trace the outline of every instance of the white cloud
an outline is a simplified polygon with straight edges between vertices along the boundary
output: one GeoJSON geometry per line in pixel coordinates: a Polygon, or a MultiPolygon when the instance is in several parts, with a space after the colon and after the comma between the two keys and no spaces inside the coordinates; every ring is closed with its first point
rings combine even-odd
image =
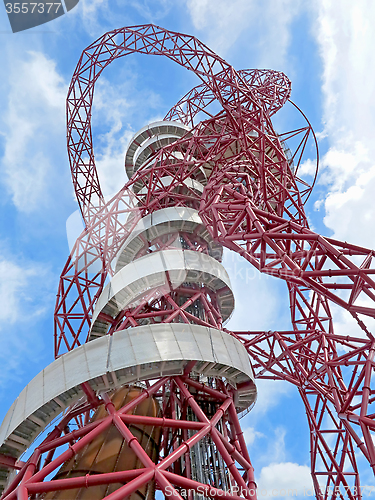
{"type": "Polygon", "coordinates": [[[43,332],[38,330],[38,322],[44,318],[45,314],[50,308],[53,298],[51,290],[51,277],[48,268],[37,263],[20,263],[16,259],[0,255],[0,340],[1,344],[0,357],[1,370],[0,379],[0,389],[4,388],[11,381],[19,380],[25,371],[25,361],[36,364],[43,354],[43,332]]]}
{"type": "Polygon", "coordinates": [[[233,252],[225,250],[223,258],[223,264],[229,275],[235,299],[235,310],[233,316],[226,326],[228,329],[241,331],[256,330],[273,330],[277,329],[281,330],[290,328],[290,322],[287,287],[283,281],[277,279],[261,273],[241,256],[233,252]]]}
{"type": "Polygon", "coordinates": [[[137,123],[139,128],[158,119],[162,119],[158,113],[162,105],[160,96],[151,89],[144,89],[141,83],[142,77],[137,71],[138,66],[128,59],[125,66],[124,61],[119,62],[123,64],[121,81],[112,82],[102,75],[96,85],[92,112],[93,116],[92,122],[94,141],[95,160],[103,193],[107,198],[118,192],[124,185],[127,180],[125,169],[125,153],[130,140],[136,131],[132,126],[137,123]]]}
{"type": "Polygon", "coordinates": [[[312,159],[308,159],[302,164],[301,164],[298,170],[298,174],[297,175],[302,178],[304,178],[307,176],[314,176],[316,171],[316,161],[310,160],[312,159]]]}
{"type": "Polygon", "coordinates": [[[313,491],[313,487],[310,470],[308,466],[290,462],[276,462],[262,468],[260,472],[259,479],[257,479],[258,489],[258,498],[261,499],[265,497],[281,497],[287,499],[291,499],[297,496],[314,496],[313,491]]]}
{"type": "Polygon", "coordinates": [[[97,14],[98,9],[103,8],[109,9],[108,8],[108,0],[80,0],[80,4],[79,6],[82,10],[83,16],[88,18],[92,16],[97,14]]]}
{"type": "MultiPolygon", "coordinates": [[[[6,90],[8,97],[0,126],[0,133],[4,138],[4,153],[0,161],[1,168],[4,173],[3,182],[17,209],[26,213],[30,213],[48,205],[52,198],[51,191],[57,187],[56,176],[61,176],[61,172],[67,172],[65,128],[65,104],[68,86],[58,71],[55,62],[39,52],[28,52],[23,59],[18,57],[13,60],[6,90]]],[[[129,118],[146,115],[153,116],[160,105],[160,97],[155,92],[137,88],[139,78],[131,63],[123,74],[125,81],[112,84],[102,75],[96,86],[93,110],[93,127],[95,156],[103,191],[106,196],[118,191],[127,180],[124,165],[126,147],[134,131],[128,124],[129,118]]]]}
{"type": "MultiPolygon", "coordinates": [[[[375,15],[375,3],[369,0],[358,3],[342,0],[339,10],[334,0],[320,0],[314,4],[315,13],[312,19],[313,29],[323,65],[322,79],[324,136],[329,147],[322,159],[319,180],[320,185],[326,187],[327,195],[314,203],[317,209],[325,209],[324,224],[333,231],[334,238],[375,249],[375,233],[374,229],[375,207],[373,202],[375,189],[375,143],[373,139],[375,132],[375,124],[373,118],[375,111],[375,70],[369,62],[373,57],[373,47],[375,43],[375,34],[371,26],[371,20],[375,15]]],[[[361,331],[356,323],[347,312],[332,304],[335,331],[344,335],[361,335],[361,331]]],[[[370,331],[373,327],[374,321],[367,317],[362,318],[370,331]]]]}
{"type": "Polygon", "coordinates": [[[285,443],[286,429],[281,426],[275,427],[274,435],[274,439],[270,440],[268,444],[269,449],[267,454],[267,458],[272,456],[273,461],[277,462],[284,461],[286,453],[285,452],[285,443]]]}
{"type": "Polygon", "coordinates": [[[290,24],[294,17],[299,12],[300,2],[293,0],[268,0],[260,3],[255,0],[234,0],[229,3],[225,0],[187,0],[187,5],[195,28],[203,33],[205,38],[203,41],[220,55],[225,55],[231,46],[235,44],[242,35],[249,33],[248,41],[250,46],[257,51],[257,65],[264,63],[267,67],[278,67],[284,62],[290,40],[290,24]],[[253,42],[260,39],[258,46],[253,42]]]}
{"type": "MultiPolygon", "coordinates": [[[[0,258],[0,301],[1,305],[0,312],[0,320],[2,325],[5,322],[14,323],[20,319],[22,303],[32,300],[25,292],[29,285],[30,279],[38,275],[41,270],[38,266],[31,266],[24,268],[13,262],[4,258],[0,258]]],[[[38,314],[41,312],[39,311],[33,314],[38,314]]]]}
{"type": "Polygon", "coordinates": [[[328,187],[328,195],[324,203],[326,212],[324,222],[338,238],[373,247],[375,246],[375,236],[372,229],[375,212],[373,201],[373,193],[375,189],[375,143],[373,139],[375,132],[373,117],[375,110],[375,70],[369,63],[373,57],[373,47],[375,43],[375,34],[370,21],[375,17],[375,3],[369,0],[359,3],[343,0],[337,10],[337,2],[324,0],[316,3],[316,18],[312,21],[323,64],[323,73],[322,82],[325,135],[329,143],[329,149],[322,159],[322,173],[320,181],[328,187]]]}
{"type": "Polygon", "coordinates": [[[247,427],[243,429],[243,432],[246,444],[249,447],[254,443],[255,439],[262,438],[266,437],[265,436],[264,434],[258,431],[256,431],[254,427],[247,427]]]}
{"type": "Polygon", "coordinates": [[[60,147],[54,148],[55,144],[61,144],[61,150],[65,145],[64,135],[66,85],[57,71],[55,62],[38,52],[28,52],[24,59],[16,58],[12,61],[11,68],[9,73],[7,106],[2,115],[1,131],[5,139],[4,155],[1,159],[1,165],[3,173],[3,182],[16,207],[23,212],[31,212],[44,204],[50,187],[56,161],[60,147]]]}
{"type": "Polygon", "coordinates": [[[95,89],[95,100],[93,110],[93,127],[96,123],[105,124],[105,132],[96,135],[95,139],[96,163],[99,174],[102,191],[106,195],[116,193],[125,183],[127,179],[124,166],[125,154],[128,143],[134,133],[134,131],[127,127],[126,120],[126,115],[131,113],[132,103],[127,100],[124,95],[127,95],[127,89],[121,88],[121,86],[112,85],[102,76],[95,89]]]}
{"type": "Polygon", "coordinates": [[[253,410],[251,412],[251,419],[261,419],[262,415],[266,414],[270,409],[280,404],[289,404],[288,399],[296,389],[293,385],[288,382],[282,381],[277,381],[265,379],[257,379],[256,382],[258,394],[257,395],[257,400],[253,410]]]}
{"type": "Polygon", "coordinates": [[[176,5],[172,0],[125,0],[87,0],[80,0],[79,5],[73,10],[69,12],[70,22],[81,30],[83,29],[89,34],[92,39],[96,38],[104,34],[105,32],[125,26],[141,25],[143,22],[148,23],[155,23],[166,17],[176,5]]]}
{"type": "Polygon", "coordinates": [[[137,0],[135,1],[130,1],[130,6],[134,8],[141,16],[149,22],[154,22],[166,16],[175,5],[175,2],[171,0],[137,0]]]}
{"type": "MultiPolygon", "coordinates": [[[[103,25],[103,20],[106,18],[109,11],[109,7],[108,0],[80,0],[79,5],[73,10],[69,13],[70,17],[73,14],[79,18],[80,27],[82,27],[92,36],[96,36],[101,35],[104,30],[103,25]]],[[[115,26],[116,28],[119,26],[115,26]]]]}

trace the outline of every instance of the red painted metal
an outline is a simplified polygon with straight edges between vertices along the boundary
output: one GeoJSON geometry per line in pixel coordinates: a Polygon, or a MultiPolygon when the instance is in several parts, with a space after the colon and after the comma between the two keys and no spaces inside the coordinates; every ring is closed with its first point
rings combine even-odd
{"type": "MultiPolygon", "coordinates": [[[[203,491],[203,495],[208,497],[225,496],[237,499],[241,498],[216,487],[189,479],[180,468],[180,458],[185,456],[187,451],[203,440],[211,439],[216,444],[233,475],[233,485],[247,498],[255,498],[255,484],[252,466],[241,434],[236,410],[232,395],[226,392],[224,385],[218,390],[214,390],[199,383],[200,391],[196,391],[197,383],[187,377],[167,377],[156,382],[123,407],[117,411],[105,393],[102,399],[108,414],[104,419],[92,423],[78,430],[71,430],[62,437],[62,422],[53,432],[34,452],[29,461],[23,465],[20,472],[11,486],[3,494],[2,499],[7,500],[18,497],[27,499],[31,495],[115,483],[126,483],[105,499],[122,499],[150,480],[154,480],[167,497],[174,490],[176,498],[180,496],[175,487],[180,488],[184,479],[183,487],[187,487],[193,491],[203,491]],[[111,425],[116,427],[128,445],[136,454],[143,464],[145,468],[129,471],[122,471],[61,479],[46,480],[47,476],[55,474],[63,463],[75,455],[111,425]],[[130,430],[131,425],[140,423],[163,428],[176,430],[172,435],[164,434],[158,463],[154,463],[145,452],[130,430]],[[152,396],[165,404],[162,417],[149,417],[129,414],[139,403],[152,396]],[[211,418],[207,417],[195,400],[206,396],[212,403],[216,395],[216,410],[211,418]],[[44,459],[51,450],[56,450],[65,443],[69,443],[69,448],[42,465],[44,459]],[[189,412],[191,420],[171,418],[176,402],[184,415],[189,412]],[[162,395],[163,389],[169,392],[173,389],[176,397],[165,399],[162,395]],[[180,429],[189,431],[190,435],[187,439],[183,437],[183,432],[175,432],[180,429]],[[240,457],[241,473],[234,464],[240,457]]],[[[64,417],[64,428],[75,419],[72,412],[64,417]]]]}
{"type": "MultiPolygon", "coordinates": [[[[309,228],[304,205],[313,187],[298,177],[298,170],[316,142],[311,126],[301,111],[302,126],[289,132],[277,133],[270,118],[290,99],[290,82],[283,73],[267,70],[236,70],[193,37],[148,25],[119,29],[105,34],[84,51],[74,73],[67,100],[68,148],[74,186],[86,229],[78,239],[61,275],[55,312],[55,353],[57,357],[87,341],[94,307],[108,276],[113,275],[112,262],[118,250],[141,218],[157,210],[171,206],[196,207],[213,239],[244,257],[260,272],[285,280],[290,298],[292,331],[228,332],[243,342],[249,354],[257,377],[288,381],[297,387],[305,406],[310,430],[312,476],[317,497],[360,499],[362,494],[356,455],[359,449],[375,471],[375,396],[373,383],[375,338],[364,323],[364,316],[375,317],[374,251],[317,234],[309,228]],[[104,68],[114,60],[132,53],[163,55],[195,73],[202,83],[184,96],[166,115],[166,120],[177,120],[191,127],[191,132],[157,152],[108,203],[104,202],[95,165],[91,127],[91,110],[95,83],[104,68]],[[344,337],[334,331],[330,302],[344,308],[358,321],[358,331],[344,337]],[[192,188],[179,189],[187,177],[199,179],[205,186],[202,197],[192,188]],[[167,186],[160,180],[166,175],[173,179],[167,186]],[[293,143],[294,154],[289,153],[288,142],[293,143]]],[[[189,448],[209,435],[230,472],[231,484],[243,488],[241,497],[253,498],[255,487],[253,471],[231,394],[223,382],[217,381],[216,389],[192,380],[186,372],[183,377],[162,379],[143,391],[141,399],[153,394],[161,400],[162,414],[156,418],[126,415],[137,401],[116,412],[107,404],[108,418],[90,425],[83,417],[81,428],[62,437],[69,415],[37,450],[1,499],[7,499],[84,485],[84,478],[45,481],[46,477],[109,425],[115,425],[144,464],[145,469],[88,477],[85,486],[123,481],[125,486],[105,498],[113,500],[125,496],[152,478],[167,497],[169,488],[180,498],[179,490],[204,486],[190,478],[189,448]],[[155,465],[132,436],[127,425],[138,421],[162,427],[161,459],[155,465]],[[218,406],[215,414],[208,418],[197,403],[199,393],[204,400],[214,398],[218,406]],[[68,442],[74,443],[68,449],[53,459],[54,449],[68,442]],[[196,422],[187,420],[187,408],[194,413],[196,422]],[[43,467],[38,454],[49,454],[43,467]],[[181,460],[185,460],[185,473],[181,472],[181,460]],[[182,417],[177,419],[176,407],[180,409],[182,417]]],[[[214,298],[207,289],[191,290],[183,305],[175,298],[187,292],[180,288],[155,299],[151,307],[148,299],[141,304],[122,312],[112,323],[109,333],[141,324],[146,319],[152,322],[182,321],[222,328],[220,316],[214,298]],[[205,315],[200,319],[185,310],[199,299],[205,315]]],[[[221,493],[213,487],[203,495],[214,498],[221,493]]],[[[86,388],[89,404],[98,405],[93,394],[86,388]]],[[[204,245],[193,239],[191,244],[206,253],[204,245]]]]}
{"type": "Polygon", "coordinates": [[[3,466],[9,468],[18,470],[21,469],[24,464],[24,462],[20,462],[18,461],[13,457],[5,455],[0,454],[0,467],[3,466]]]}
{"type": "MultiPolygon", "coordinates": [[[[297,176],[309,140],[315,137],[307,120],[299,129],[281,134],[275,132],[270,118],[290,97],[290,82],[283,74],[271,71],[249,70],[237,72],[196,40],[150,26],[111,32],[95,43],[85,52],[71,85],[68,116],[72,117],[68,144],[76,144],[70,158],[78,199],[82,199],[82,212],[87,220],[89,236],[77,242],[75,260],[91,251],[94,256],[101,239],[103,248],[110,235],[116,234],[118,240],[105,247],[107,257],[102,270],[111,274],[110,260],[132,227],[122,227],[116,216],[124,212],[134,212],[133,224],[144,215],[167,205],[173,185],[165,189],[160,183],[160,177],[173,174],[176,185],[202,165],[210,165],[212,170],[199,207],[202,218],[213,237],[228,248],[239,253],[261,272],[284,279],[289,289],[293,330],[289,332],[249,332],[236,334],[244,342],[253,361],[259,378],[271,377],[290,381],[298,387],[305,405],[311,431],[312,471],[317,494],[319,490],[318,478],[324,477],[323,496],[342,484],[354,498],[360,495],[359,478],[353,448],[359,446],[374,468],[374,444],[369,432],[374,426],[369,374],[373,371],[373,337],[357,314],[373,315],[372,251],[320,236],[309,229],[303,205],[312,188],[297,176]],[[167,167],[172,147],[165,147],[148,168],[136,173],[119,195],[103,208],[92,207],[94,183],[87,182],[80,186],[75,175],[82,159],[82,152],[89,152],[90,161],[83,167],[89,178],[97,178],[92,152],[90,120],[81,116],[90,117],[91,101],[85,97],[92,94],[96,76],[111,60],[134,51],[164,55],[196,72],[203,83],[186,94],[166,115],[166,119],[180,121],[192,127],[192,134],[172,146],[174,151],[179,147],[187,160],[172,171],[167,167]],[[346,308],[358,321],[363,334],[344,339],[334,333],[329,300],[346,308]],[[147,199],[129,193],[132,185],[143,186],[152,185],[147,199]],[[298,138],[293,157],[286,156],[285,142],[298,138]],[[214,115],[209,111],[212,102],[219,102],[223,110],[214,115]],[[104,225],[109,228],[103,237],[98,236],[104,225]],[[369,306],[360,305],[363,295],[369,302],[369,306]],[[235,145],[228,158],[228,146],[235,145]],[[205,118],[196,124],[196,116],[205,118]],[[362,380],[366,377],[367,384],[362,388],[362,380]]],[[[82,270],[71,278],[74,261],[70,261],[63,272],[56,312],[56,355],[84,341],[96,297],[103,286],[103,272],[91,277],[82,270]],[[77,287],[80,276],[79,289],[69,306],[66,300],[66,292],[77,287]]],[[[186,196],[173,201],[184,205],[189,200],[186,196]]],[[[192,207],[197,197],[192,194],[192,207]]]]}

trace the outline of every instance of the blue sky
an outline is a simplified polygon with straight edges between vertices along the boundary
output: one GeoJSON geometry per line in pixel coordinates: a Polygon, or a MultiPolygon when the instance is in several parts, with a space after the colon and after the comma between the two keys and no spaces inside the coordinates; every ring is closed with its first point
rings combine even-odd
{"type": "MultiPolygon", "coordinates": [[[[308,116],[318,135],[321,155],[320,175],[313,194],[306,207],[312,227],[321,233],[375,248],[373,193],[375,189],[375,91],[373,61],[375,6],[374,1],[318,0],[313,3],[295,0],[82,0],[70,13],[45,25],[15,34],[11,32],[5,9],[0,8],[0,164],[1,204],[0,233],[0,419],[27,382],[53,360],[53,311],[59,275],[69,252],[65,223],[76,208],[66,153],[65,99],[69,82],[82,50],[106,31],[123,26],[153,23],[172,30],[194,35],[238,69],[269,68],[284,71],[292,81],[292,98],[308,116]]],[[[96,91],[93,120],[95,152],[102,184],[106,195],[116,192],[126,180],[123,164],[127,142],[135,131],[149,122],[161,118],[182,95],[198,82],[192,74],[159,57],[130,56],[115,63],[101,76],[96,91]]],[[[304,487],[309,488],[309,440],[304,410],[294,389],[285,384],[261,381],[257,406],[242,421],[259,484],[266,488],[298,487],[301,495],[304,487]]],[[[284,329],[289,327],[288,303],[285,285],[281,282],[256,275],[246,263],[227,254],[225,262],[232,279],[237,296],[236,312],[228,327],[234,329],[284,329]]],[[[340,333],[351,332],[353,325],[342,311],[333,307],[336,328],[340,333]]],[[[363,459],[359,459],[365,484],[374,481],[363,459]]],[[[287,109],[279,119],[280,127],[295,119],[287,109]]],[[[308,181],[310,170],[307,162],[304,171],[308,181]]]]}

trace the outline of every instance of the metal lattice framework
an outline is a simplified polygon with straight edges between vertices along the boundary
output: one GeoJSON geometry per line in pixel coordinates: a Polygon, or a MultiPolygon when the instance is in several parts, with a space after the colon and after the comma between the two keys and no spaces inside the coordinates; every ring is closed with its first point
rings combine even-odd
{"type": "MultiPolygon", "coordinates": [[[[290,298],[292,331],[264,331],[228,332],[246,346],[257,378],[289,381],[297,387],[305,406],[310,429],[311,469],[317,498],[361,498],[361,485],[356,459],[359,449],[375,472],[375,415],[374,370],[375,338],[364,324],[364,317],[375,317],[374,251],[319,235],[309,228],[304,206],[312,187],[298,177],[298,168],[305,158],[308,145],[316,140],[310,125],[302,114],[302,127],[283,133],[275,132],[271,118],[290,98],[290,82],[282,73],[266,70],[236,70],[193,37],[148,25],[120,29],[105,34],[84,51],[74,73],[67,100],[68,148],[74,186],[86,229],[78,239],[61,275],[55,313],[55,357],[59,356],[89,341],[92,315],[108,278],[115,274],[114,259],[129,235],[144,217],[169,207],[188,207],[198,212],[212,241],[240,254],[261,272],[285,280],[290,298]],[[165,120],[175,120],[190,127],[190,131],[174,142],[159,149],[133,175],[121,191],[109,203],[104,201],[95,164],[91,126],[91,112],[95,84],[103,69],[116,59],[132,53],[163,55],[195,73],[202,83],[186,94],[166,115],[165,120]],[[359,330],[348,337],[335,333],[329,302],[342,307],[357,320],[359,330]],[[285,144],[290,141],[296,144],[292,155],[285,144]],[[203,193],[198,191],[191,178],[203,185],[203,193]],[[220,106],[219,112],[210,111],[212,103],[220,106]]],[[[153,478],[165,494],[167,486],[196,488],[200,485],[171,465],[190,449],[191,442],[210,434],[237,486],[245,488],[243,496],[252,498],[254,486],[253,472],[236,413],[233,395],[221,381],[216,388],[200,385],[186,372],[183,377],[163,378],[143,389],[141,398],[175,392],[183,416],[189,407],[195,414],[195,422],[176,418],[176,401],[164,400],[164,412],[159,418],[128,416],[128,406],[115,411],[108,400],[100,399],[86,386],[87,400],[71,410],[26,464],[17,466],[21,471],[1,499],[22,498],[59,488],[73,488],[119,481],[119,473],[60,481],[43,481],[48,475],[89,441],[91,433],[98,433],[112,422],[143,463],[145,468],[121,473],[125,486],[105,498],[113,500],[122,498],[153,478]],[[158,464],[152,464],[125,424],[137,419],[170,430],[179,428],[179,433],[164,433],[164,451],[158,464]],[[105,402],[108,416],[97,424],[88,423],[89,410],[105,402]],[[215,398],[217,410],[209,420],[198,404],[199,393],[203,399],[215,398]],[[67,422],[77,418],[78,430],[61,437],[67,422]],[[70,448],[53,460],[53,455],[60,445],[70,442],[70,448]],[[46,451],[48,455],[43,465],[40,458],[46,451]],[[239,474],[235,462],[243,469],[239,474]]],[[[207,288],[172,289],[159,296],[144,296],[142,301],[121,310],[117,316],[99,315],[108,325],[109,334],[144,324],[178,322],[222,329],[222,317],[214,294],[207,288]]],[[[184,248],[209,254],[209,245],[194,232],[183,236],[184,248]]],[[[175,236],[149,242],[158,250],[174,248],[175,236]]],[[[218,490],[203,493],[212,498],[220,495],[218,490]]],[[[3,457],[2,463],[9,466],[10,457],[3,457]]]]}

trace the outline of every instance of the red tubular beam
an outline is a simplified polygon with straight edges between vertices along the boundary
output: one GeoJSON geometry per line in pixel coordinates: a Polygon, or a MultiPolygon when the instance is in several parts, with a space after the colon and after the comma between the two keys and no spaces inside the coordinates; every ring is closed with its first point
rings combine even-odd
{"type": "Polygon", "coordinates": [[[337,415],[340,417],[338,418],[342,419],[347,420],[347,421],[359,424],[362,423],[364,424],[374,431],[375,431],[375,421],[365,416],[360,416],[353,413],[341,413],[337,415]]]}
{"type": "Polygon", "coordinates": [[[145,472],[145,469],[138,469],[136,470],[122,471],[110,473],[96,474],[64,479],[60,479],[43,482],[28,482],[27,488],[30,494],[45,493],[52,491],[56,491],[97,486],[105,484],[112,484],[122,482],[126,482],[134,479],[145,472]]]}
{"type": "Polygon", "coordinates": [[[29,497],[27,488],[25,486],[21,485],[20,485],[17,490],[17,500],[28,500],[29,497]]]}
{"type": "Polygon", "coordinates": [[[197,403],[194,398],[187,389],[182,382],[179,377],[176,377],[175,381],[178,386],[191,407],[196,415],[202,422],[206,422],[209,423],[209,420],[197,403]]]}
{"type": "Polygon", "coordinates": [[[154,467],[154,463],[147,454],[138,441],[133,435],[121,419],[119,415],[113,415],[113,421],[115,425],[121,434],[125,439],[128,445],[134,452],[139,459],[145,467],[150,467],[150,468],[154,467]]]}
{"type": "MultiPolygon", "coordinates": [[[[190,207],[199,210],[202,223],[212,239],[244,258],[259,271],[285,280],[288,285],[293,332],[269,332],[244,345],[255,363],[258,377],[284,379],[298,386],[305,405],[310,427],[312,474],[317,496],[319,491],[318,474],[326,475],[327,486],[346,486],[346,478],[354,474],[359,498],[361,494],[354,442],[375,467],[375,450],[370,431],[375,429],[370,406],[373,401],[373,346],[353,336],[340,343],[351,356],[337,356],[339,337],[334,337],[330,300],[350,312],[369,340],[374,338],[358,315],[375,316],[375,251],[322,236],[309,229],[304,204],[313,187],[297,177],[298,169],[308,155],[310,138],[316,143],[315,135],[305,115],[295,106],[307,122],[286,133],[276,134],[270,117],[290,98],[290,82],[283,73],[255,70],[239,72],[193,37],[168,31],[151,25],[118,29],[105,34],[84,50],[70,85],[67,103],[69,161],[78,203],[87,228],[79,238],[61,276],[55,311],[55,355],[81,344],[90,328],[92,314],[105,282],[108,267],[141,218],[167,206],[190,207]],[[204,82],[185,97],[166,116],[192,126],[192,130],[181,138],[153,153],[112,201],[105,205],[94,160],[91,119],[95,83],[102,71],[117,58],[135,52],[165,56],[193,72],[204,82]],[[185,179],[199,179],[203,169],[208,175],[202,194],[184,184],[185,179]],[[299,141],[291,162],[283,140],[299,141]],[[102,271],[89,277],[89,266],[96,262],[103,263],[102,271]],[[216,100],[222,110],[214,117],[206,107],[216,100]],[[335,446],[327,446],[325,432],[336,436],[335,446]],[[358,424],[366,443],[354,431],[350,422],[358,424]],[[332,419],[333,427],[325,429],[324,418],[332,419]],[[206,119],[196,127],[200,110],[206,119]],[[167,187],[162,180],[167,174],[171,180],[167,187]],[[133,187],[147,188],[143,195],[133,187]]],[[[62,457],[69,458],[113,422],[136,454],[149,468],[107,498],[121,500],[153,477],[166,494],[169,484],[188,486],[201,484],[162,470],[183,457],[190,457],[190,447],[210,433],[230,472],[230,481],[244,484],[236,465],[245,467],[248,483],[255,485],[252,467],[234,405],[228,395],[187,378],[170,377],[159,381],[117,412],[107,401],[107,409],[111,417],[61,438],[59,433],[66,425],[52,432],[39,449],[47,451],[49,461],[56,446],[76,442],[62,457]],[[125,424],[155,425],[162,429],[164,458],[155,473],[155,466],[125,424]],[[168,380],[163,389],[161,411],[169,419],[130,415],[137,405],[158,392],[162,384],[168,380]],[[209,422],[198,399],[214,400],[221,407],[209,422]],[[179,410],[184,411],[188,405],[200,422],[178,421],[179,410]],[[214,426],[223,418],[222,435],[214,426]],[[188,440],[189,429],[197,432],[188,440]]],[[[189,290],[183,305],[170,294],[168,300],[173,309],[143,308],[154,292],[147,293],[132,312],[123,310],[115,319],[102,313],[98,316],[119,329],[137,325],[140,318],[171,321],[179,316],[186,323],[210,325],[186,310],[200,295],[205,319],[220,329],[221,323],[214,292],[189,290]]],[[[177,230],[191,250],[207,252],[211,243],[196,230],[192,234],[177,230]]],[[[159,250],[172,246],[175,235],[169,233],[150,241],[143,237],[144,246],[137,257],[151,250],[152,243],[159,250]]],[[[29,461],[11,487],[19,485],[17,495],[24,500],[34,462],[29,461]]],[[[61,463],[59,457],[34,476],[41,480],[61,463]]],[[[99,401],[85,383],[84,389],[93,408],[99,401]]],[[[222,491],[213,489],[206,496],[220,498],[222,491]]]]}
{"type": "Polygon", "coordinates": [[[77,440],[88,433],[93,429],[102,423],[107,417],[105,418],[88,424],[84,427],[80,429],[74,430],[67,434],[61,437],[56,438],[52,441],[48,441],[41,444],[38,449],[43,453],[54,449],[73,440],[77,440]]]}
{"type": "Polygon", "coordinates": [[[243,489],[242,494],[247,498],[254,500],[256,499],[256,494],[250,491],[241,475],[238,470],[232,457],[230,456],[222,442],[218,434],[217,429],[213,428],[211,434],[212,438],[216,445],[219,452],[222,456],[229,470],[237,484],[243,489]]]}
{"type": "Polygon", "coordinates": [[[58,467],[68,460],[89,443],[98,436],[107,428],[112,424],[112,417],[107,417],[104,421],[83,437],[76,443],[54,460],[44,467],[44,468],[37,472],[33,478],[33,482],[37,482],[42,480],[51,473],[58,467]]]}
{"type": "Polygon", "coordinates": [[[96,406],[100,405],[101,403],[100,401],[91,387],[88,382],[84,382],[86,383],[81,384],[81,387],[84,392],[86,395],[89,403],[95,407],[96,406]]]}
{"type": "Polygon", "coordinates": [[[155,472],[155,480],[159,485],[167,498],[174,498],[178,500],[184,500],[181,496],[168,480],[163,474],[161,471],[157,470],[155,472]]]}
{"type": "Polygon", "coordinates": [[[230,455],[235,459],[235,461],[239,463],[243,468],[247,470],[252,467],[250,461],[247,461],[239,452],[233,444],[229,443],[223,435],[218,431],[217,431],[219,436],[220,436],[222,442],[225,447],[230,455]]]}
{"type": "Polygon", "coordinates": [[[25,474],[27,469],[27,462],[23,467],[10,484],[7,489],[3,492],[2,496],[2,500],[15,498],[16,494],[15,489],[21,481],[25,474]]]}
{"type": "Polygon", "coordinates": [[[147,469],[143,474],[139,476],[109,495],[103,498],[103,500],[123,500],[142,486],[146,484],[153,479],[154,475],[154,469],[147,469]]]}
{"type": "Polygon", "coordinates": [[[165,458],[158,464],[157,469],[160,470],[164,470],[167,468],[179,458],[187,451],[198,442],[206,435],[210,432],[210,427],[208,424],[206,427],[199,431],[193,436],[184,442],[165,458]]]}
{"type": "Polygon", "coordinates": [[[26,466],[26,471],[24,477],[22,478],[21,485],[22,483],[26,484],[28,480],[32,477],[34,472],[35,472],[37,465],[41,455],[40,450],[36,449],[28,462],[26,466]]]}
{"type": "MultiPolygon", "coordinates": [[[[191,476],[191,458],[190,454],[187,450],[184,456],[185,462],[185,473],[186,477],[190,478],[191,476]]],[[[183,429],[182,432],[183,439],[185,442],[188,438],[188,435],[187,430],[183,429]]],[[[188,493],[187,500],[194,500],[194,496],[192,491],[189,490],[188,493]]]]}
{"type": "Polygon", "coordinates": [[[314,414],[308,404],[305,404],[306,410],[313,425],[316,433],[316,439],[317,439],[332,463],[334,469],[341,481],[343,485],[349,487],[346,480],[344,471],[340,467],[334,455],[334,453],[327,444],[324,438],[323,434],[320,430],[314,414]]]}
{"type": "Polygon", "coordinates": [[[164,476],[168,478],[171,483],[182,488],[189,489],[197,490],[207,497],[220,498],[224,498],[230,500],[243,500],[243,496],[239,496],[231,494],[230,492],[219,489],[206,484],[201,483],[167,471],[163,471],[164,476]]]}
{"type": "Polygon", "coordinates": [[[370,457],[365,445],[361,440],[352,427],[347,421],[343,420],[343,424],[348,433],[349,433],[354,441],[358,447],[362,452],[367,460],[370,462],[370,457]]]}
{"type": "Polygon", "coordinates": [[[166,378],[163,378],[157,382],[152,386],[149,388],[143,390],[142,394],[132,400],[120,410],[119,410],[118,414],[124,414],[131,411],[138,405],[146,399],[151,396],[166,382],[166,378]]]}
{"type": "Polygon", "coordinates": [[[193,380],[185,376],[180,376],[179,378],[188,385],[193,387],[212,396],[224,401],[227,397],[227,396],[220,392],[214,389],[208,387],[204,384],[193,380]]]}
{"type": "Polygon", "coordinates": [[[228,397],[226,401],[221,405],[213,417],[211,418],[210,423],[211,427],[217,426],[216,425],[223,416],[228,408],[233,402],[232,398],[228,397]]]}
{"type": "Polygon", "coordinates": [[[25,464],[25,462],[19,461],[13,457],[8,456],[6,455],[0,454],[0,466],[2,466],[7,467],[12,469],[21,470],[22,468],[25,464]]]}
{"type": "Polygon", "coordinates": [[[229,408],[229,413],[231,420],[232,425],[233,425],[238,439],[240,444],[241,450],[242,453],[247,461],[251,464],[251,462],[246,443],[244,437],[243,432],[239,423],[237,414],[233,405],[229,408]]]}
{"type": "Polygon", "coordinates": [[[195,430],[199,430],[206,426],[206,424],[202,422],[189,421],[185,420],[176,420],[164,418],[152,417],[136,415],[120,415],[121,420],[125,423],[128,424],[132,423],[135,424],[150,425],[160,427],[188,429],[195,430]]]}
{"type": "Polygon", "coordinates": [[[365,372],[363,369],[359,374],[358,377],[349,394],[352,397],[348,397],[346,402],[341,406],[341,411],[338,418],[342,418],[342,414],[345,418],[345,416],[352,400],[353,396],[355,396],[359,386],[364,378],[365,372]]]}
{"type": "Polygon", "coordinates": [[[373,438],[368,428],[364,423],[360,422],[361,429],[363,434],[364,438],[370,458],[370,464],[375,474],[375,448],[373,438]]]}
{"type": "Polygon", "coordinates": [[[371,394],[371,381],[373,369],[373,363],[375,354],[375,350],[373,345],[369,352],[365,367],[365,375],[364,379],[362,399],[361,412],[361,417],[365,419],[365,416],[368,412],[368,401],[371,394]]]}
{"type": "Polygon", "coordinates": [[[17,489],[11,489],[10,487],[6,490],[7,491],[3,493],[1,497],[1,500],[13,500],[17,498],[17,489]],[[10,491],[9,492],[9,493],[6,492],[10,491]]]}
{"type": "Polygon", "coordinates": [[[35,471],[35,469],[41,454],[37,448],[32,455],[21,471],[5,492],[3,494],[2,498],[8,500],[13,499],[17,497],[17,500],[28,500],[28,495],[26,483],[30,478],[35,471]],[[18,488],[15,489],[17,484],[19,484],[18,488]]]}

